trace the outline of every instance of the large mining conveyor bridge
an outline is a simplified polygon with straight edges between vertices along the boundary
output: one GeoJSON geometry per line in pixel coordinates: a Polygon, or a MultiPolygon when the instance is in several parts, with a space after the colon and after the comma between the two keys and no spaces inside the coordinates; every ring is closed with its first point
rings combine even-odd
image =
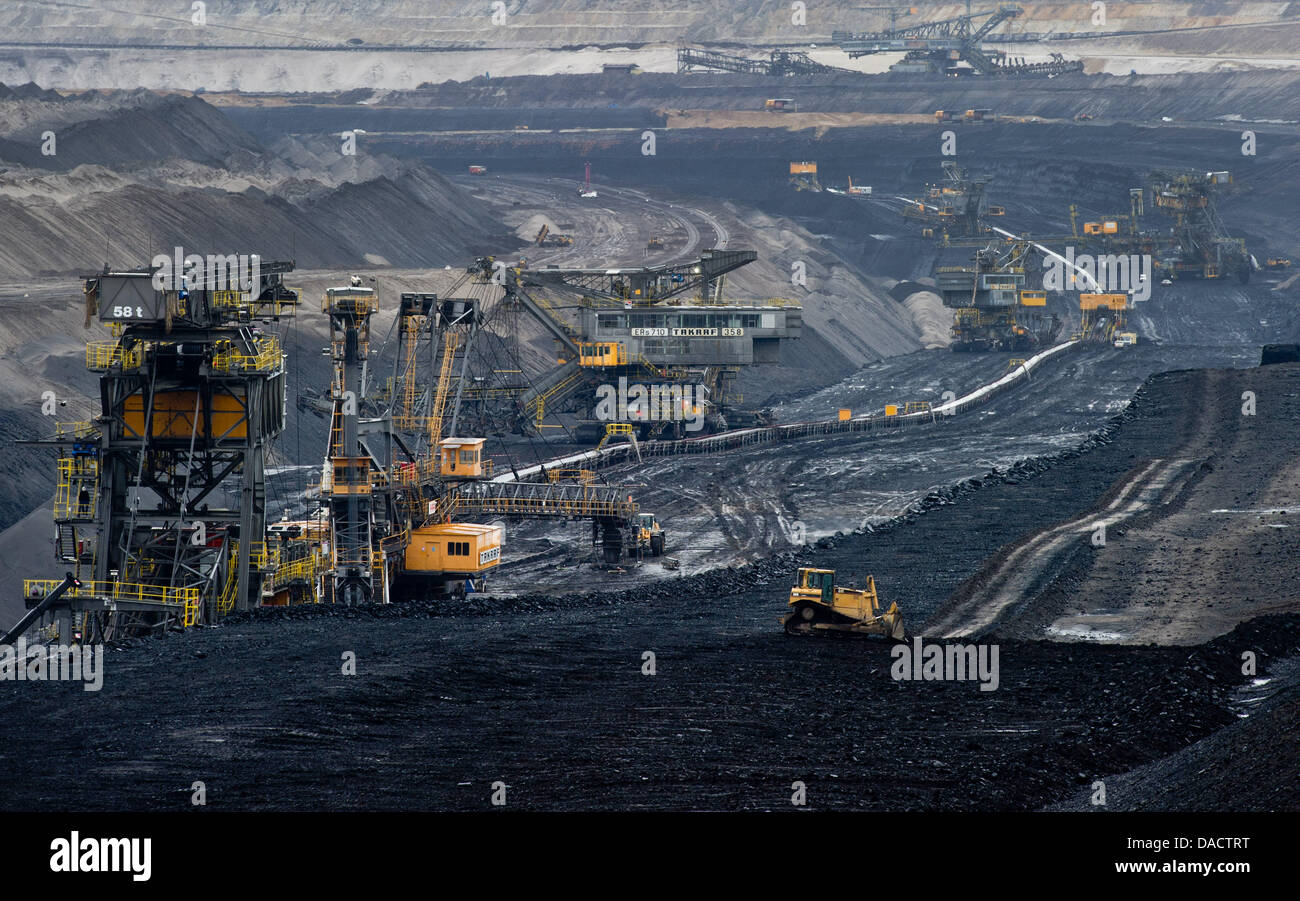
{"type": "Polygon", "coordinates": [[[960,397],[942,404],[894,414],[873,414],[842,420],[822,420],[734,430],[697,438],[610,444],[593,450],[564,456],[541,464],[497,476],[490,484],[523,482],[555,469],[580,468],[591,470],[610,467],[653,456],[720,453],[754,445],[837,434],[876,433],[905,428],[935,424],[982,406],[997,396],[1029,380],[1035,369],[1081,346],[1081,342],[1072,340],[1055,345],[1027,359],[998,379],[960,397]]]}

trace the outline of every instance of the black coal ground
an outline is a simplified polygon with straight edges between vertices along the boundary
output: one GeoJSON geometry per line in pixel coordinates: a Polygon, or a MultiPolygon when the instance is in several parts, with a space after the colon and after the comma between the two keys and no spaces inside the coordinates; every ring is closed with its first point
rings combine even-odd
{"type": "MultiPolygon", "coordinates": [[[[524,809],[790,809],[791,785],[803,781],[813,808],[895,810],[1036,809],[1069,796],[1093,780],[1160,760],[1234,722],[1231,700],[1242,684],[1240,650],[1256,650],[1264,668],[1300,649],[1300,616],[1258,619],[1197,648],[1118,647],[1000,640],[998,690],[981,692],[976,682],[894,682],[889,646],[881,642],[789,638],[776,623],[797,557],[789,552],[746,568],[714,571],[629,592],[356,609],[322,608],[263,611],[224,627],[142,642],[110,654],[101,693],[66,684],[7,683],[0,704],[5,808],[188,809],[191,784],[202,780],[216,809],[487,809],[494,781],[506,783],[508,806],[524,809]],[[341,674],[345,653],[356,653],[357,675],[341,674]],[[655,675],[642,673],[647,650],[655,654],[655,675]]],[[[886,596],[898,601],[915,627],[1001,544],[1090,505],[1140,458],[1158,456],[1176,437],[1169,426],[1188,396],[1175,373],[1153,379],[1125,414],[1086,446],[936,493],[920,511],[870,533],[825,540],[798,558],[839,569],[848,583],[862,579],[868,558],[886,596]]],[[[1295,807],[1297,798],[1272,788],[1269,805],[1295,807]]]]}

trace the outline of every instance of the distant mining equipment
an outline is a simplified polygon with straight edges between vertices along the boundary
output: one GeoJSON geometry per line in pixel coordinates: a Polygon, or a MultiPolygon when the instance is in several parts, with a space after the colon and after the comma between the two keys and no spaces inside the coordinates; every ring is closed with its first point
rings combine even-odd
{"type": "Polygon", "coordinates": [[[1243,284],[1249,281],[1253,271],[1259,268],[1243,239],[1230,236],[1217,212],[1215,200],[1218,193],[1233,183],[1230,172],[1155,171],[1148,174],[1145,187],[1131,188],[1129,213],[1106,216],[1097,221],[1085,222],[1080,232],[1075,211],[1071,206],[1072,234],[1034,238],[1039,243],[1074,244],[1093,253],[1128,255],[1151,255],[1153,264],[1153,277],[1158,280],[1237,278],[1243,284]],[[1169,219],[1171,226],[1154,228],[1143,226],[1148,192],[1153,207],[1169,219]]]}
{"type": "Polygon", "coordinates": [[[1148,174],[1145,187],[1130,188],[1128,213],[1109,215],[1078,225],[1076,208],[1070,207],[1071,234],[1025,238],[1039,244],[1070,245],[1092,254],[1152,257],[1152,277],[1159,281],[1187,279],[1206,280],[1235,277],[1244,285],[1259,266],[1241,238],[1231,237],[1216,211],[1215,197],[1233,181],[1230,172],[1155,171],[1148,174]],[[1148,205],[1166,216],[1171,225],[1162,227],[1143,226],[1148,205]]]}
{"type": "Polygon", "coordinates": [[[818,179],[818,164],[813,161],[790,161],[789,166],[789,184],[797,191],[821,192],[823,188],[818,179]]]}
{"type": "Polygon", "coordinates": [[[1083,71],[1083,62],[1067,60],[1059,53],[1052,53],[1048,61],[1035,63],[981,46],[1000,25],[1021,15],[1024,10],[1014,5],[1001,5],[996,11],[972,14],[877,32],[860,33],[833,31],[832,40],[852,58],[891,52],[905,52],[905,57],[891,67],[891,71],[950,75],[1011,76],[1052,76],[1083,71]]]}
{"type": "Polygon", "coordinates": [[[1050,346],[1060,334],[1064,324],[1058,316],[1046,312],[1046,292],[1026,287],[1026,259],[1030,251],[1029,245],[1019,243],[1006,247],[994,244],[975,252],[970,265],[937,267],[935,275],[937,289],[945,305],[954,309],[951,349],[956,352],[976,352],[999,351],[1028,352],[1050,346]]]}
{"type": "Polygon", "coordinates": [[[1151,256],[1153,269],[1152,277],[1158,281],[1187,279],[1208,280],[1235,277],[1244,285],[1259,266],[1241,238],[1231,237],[1217,213],[1215,197],[1233,182],[1230,172],[1155,171],[1148,174],[1145,187],[1134,187],[1129,190],[1129,211],[1079,223],[1075,206],[1070,207],[1071,233],[1065,235],[1019,236],[1037,245],[1070,246],[1093,255],[1151,256]],[[1163,214],[1171,224],[1160,228],[1143,225],[1149,206],[1163,214]]]}
{"type": "MultiPolygon", "coordinates": [[[[755,59],[714,51],[682,47],[677,52],[677,70],[679,74],[687,74],[699,71],[721,72],[782,77],[851,73],[855,71],[814,62],[805,52],[776,49],[770,50],[766,59],[755,59]]],[[[767,109],[785,109],[784,105],[779,107],[768,106],[767,109]]]]}
{"type": "MultiPolygon", "coordinates": [[[[1233,182],[1229,172],[1151,172],[1146,187],[1130,189],[1128,212],[1079,223],[1076,206],[1070,206],[1071,233],[1063,235],[1016,235],[987,221],[1005,215],[1004,207],[986,205],[987,178],[971,175],[951,159],[943,162],[946,181],[927,186],[927,196],[906,202],[900,210],[903,217],[923,222],[922,236],[936,238],[940,246],[977,248],[970,265],[935,267],[936,286],[946,306],[955,309],[951,349],[958,351],[1027,351],[1053,343],[1063,327],[1059,316],[1045,313],[1046,293],[1028,282],[1041,266],[1040,255],[1057,256],[1052,247],[1071,248],[1099,259],[1120,257],[1119,270],[1133,276],[1127,258],[1149,256],[1152,264],[1151,278],[1166,282],[1181,278],[1216,279],[1235,274],[1244,284],[1258,266],[1242,239],[1229,236],[1213,203],[1217,191],[1233,182]],[[1168,230],[1143,228],[1148,190],[1154,207],[1174,220],[1168,230]]],[[[1123,328],[1133,297],[1099,291],[1080,294],[1080,339],[1126,346],[1137,343],[1137,335],[1123,328]]]]}
{"type": "MultiPolygon", "coordinates": [[[[503,302],[531,316],[550,332],[556,347],[556,367],[532,379],[523,379],[512,409],[496,408],[500,417],[492,429],[536,431],[571,428],[555,414],[568,413],[576,416],[574,439],[582,441],[624,440],[628,433],[641,440],[686,437],[728,428],[729,418],[754,422],[761,416],[735,410],[734,378],[742,367],[780,361],[780,342],[798,337],[802,326],[801,307],[791,299],[737,300],[725,295],[725,275],[758,257],[752,250],[706,250],[699,259],[643,268],[539,269],[506,268],[503,302]],[[675,407],[648,399],[652,391],[675,407]],[[620,401],[610,416],[611,395],[620,401]]],[[[478,261],[484,273],[497,270],[491,257],[478,261]]]]}
{"type": "Polygon", "coordinates": [[[938,233],[946,241],[953,237],[972,237],[989,234],[990,230],[983,222],[984,216],[1004,214],[1003,207],[989,207],[986,198],[987,188],[992,178],[986,175],[972,173],[953,159],[944,159],[940,165],[946,178],[940,182],[927,185],[925,196],[911,201],[902,207],[902,216],[923,223],[932,236],[938,233]]]}
{"type": "Polygon", "coordinates": [[[1230,237],[1217,213],[1214,196],[1223,187],[1233,183],[1228,171],[1206,172],[1169,172],[1157,171],[1148,176],[1153,206],[1172,220],[1173,246],[1164,249],[1155,259],[1157,276],[1172,279],[1188,277],[1209,279],[1234,276],[1244,285],[1257,265],[1247,250],[1244,239],[1230,237]]]}
{"type": "Polygon", "coordinates": [[[1129,297],[1125,294],[1080,293],[1081,327],[1077,337],[1084,341],[1122,346],[1127,346],[1135,343],[1135,337],[1129,338],[1132,333],[1124,332],[1129,305],[1129,297]]]}

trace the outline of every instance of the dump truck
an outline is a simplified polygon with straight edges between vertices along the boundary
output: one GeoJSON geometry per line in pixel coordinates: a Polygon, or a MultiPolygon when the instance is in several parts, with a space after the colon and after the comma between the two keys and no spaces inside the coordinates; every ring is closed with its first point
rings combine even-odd
{"type": "Polygon", "coordinates": [[[654,513],[638,513],[636,525],[636,545],[638,556],[648,552],[651,556],[658,557],[663,555],[665,547],[665,533],[654,513]]]}
{"type": "Polygon", "coordinates": [[[845,588],[835,585],[835,570],[804,567],[797,570],[797,584],[791,589],[788,602],[789,612],[780,618],[787,634],[846,634],[877,635],[895,640],[903,640],[905,633],[901,614],[895,602],[882,612],[873,577],[868,575],[865,589],[845,588]]]}

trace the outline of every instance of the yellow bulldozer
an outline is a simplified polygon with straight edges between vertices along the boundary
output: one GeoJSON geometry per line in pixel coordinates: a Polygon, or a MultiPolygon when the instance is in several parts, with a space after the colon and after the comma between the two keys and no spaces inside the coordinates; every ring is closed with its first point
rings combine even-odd
{"type": "Polygon", "coordinates": [[[873,578],[868,576],[866,589],[841,588],[835,585],[835,570],[812,568],[799,568],[797,583],[791,590],[788,603],[790,611],[780,619],[788,634],[832,634],[837,633],[878,635],[896,640],[904,640],[904,625],[896,602],[882,613],[873,578]]]}

